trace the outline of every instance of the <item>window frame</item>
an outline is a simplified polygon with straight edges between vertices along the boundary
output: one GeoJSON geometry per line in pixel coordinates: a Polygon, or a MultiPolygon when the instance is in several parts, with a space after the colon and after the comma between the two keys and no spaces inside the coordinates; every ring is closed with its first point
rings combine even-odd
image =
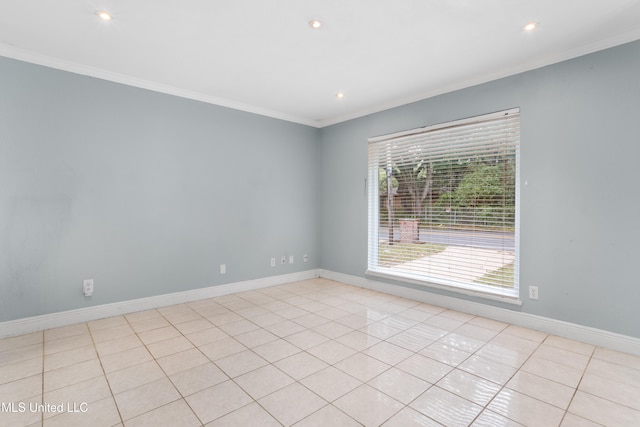
{"type": "Polygon", "coordinates": [[[366,275],[380,277],[423,286],[431,288],[442,289],[459,293],[520,305],[519,269],[520,247],[520,132],[521,123],[519,107],[498,112],[447,122],[410,130],[369,138],[368,145],[368,172],[367,185],[368,223],[368,250],[366,275]],[[513,288],[504,288],[496,286],[463,282],[438,278],[394,270],[393,268],[380,266],[379,262],[380,234],[380,217],[379,162],[372,162],[371,155],[371,145],[389,141],[409,136],[424,134],[450,127],[457,127],[462,125],[479,124],[497,120],[506,116],[517,116],[518,120],[517,125],[518,134],[515,145],[515,192],[514,257],[514,279],[513,288]]]}

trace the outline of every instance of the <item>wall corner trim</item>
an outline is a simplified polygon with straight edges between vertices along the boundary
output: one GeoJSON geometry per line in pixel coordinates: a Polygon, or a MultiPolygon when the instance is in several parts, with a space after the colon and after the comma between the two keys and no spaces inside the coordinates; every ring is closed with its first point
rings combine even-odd
{"type": "Polygon", "coordinates": [[[298,281],[319,278],[319,270],[311,268],[311,270],[244,281],[179,292],[166,294],[66,311],[36,316],[4,322],[0,322],[0,339],[7,337],[34,332],[115,316],[177,304],[226,295],[234,293],[259,289],[298,281]]]}
{"type": "Polygon", "coordinates": [[[599,329],[554,319],[464,300],[373,280],[328,270],[320,269],[318,273],[320,277],[356,286],[431,304],[519,326],[530,328],[561,337],[640,356],[640,339],[633,337],[599,329]]]}

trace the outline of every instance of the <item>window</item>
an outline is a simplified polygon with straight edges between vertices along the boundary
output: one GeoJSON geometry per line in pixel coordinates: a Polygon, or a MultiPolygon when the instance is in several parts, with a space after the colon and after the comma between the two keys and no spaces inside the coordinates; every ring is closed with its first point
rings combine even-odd
{"type": "Polygon", "coordinates": [[[368,219],[369,227],[368,252],[368,274],[392,278],[430,286],[452,288],[499,299],[513,300],[518,298],[519,224],[518,194],[520,119],[519,108],[496,113],[369,139],[368,157],[369,161],[368,219]]]}

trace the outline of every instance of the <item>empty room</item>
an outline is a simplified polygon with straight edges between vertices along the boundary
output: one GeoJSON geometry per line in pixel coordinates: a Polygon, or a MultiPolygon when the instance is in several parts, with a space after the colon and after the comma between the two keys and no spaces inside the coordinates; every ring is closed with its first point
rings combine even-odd
{"type": "Polygon", "coordinates": [[[4,0],[0,6],[0,426],[146,426],[640,426],[640,281],[638,272],[640,136],[634,126],[640,118],[640,3],[633,0],[509,1],[427,0],[139,1],[4,0]]]}

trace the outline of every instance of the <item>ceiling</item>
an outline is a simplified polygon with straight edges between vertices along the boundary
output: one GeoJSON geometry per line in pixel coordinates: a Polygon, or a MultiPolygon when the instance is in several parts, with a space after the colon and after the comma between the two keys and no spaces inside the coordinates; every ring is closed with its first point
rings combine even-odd
{"type": "Polygon", "coordinates": [[[627,42],[640,39],[640,0],[193,0],[2,0],[0,7],[0,55],[308,125],[321,127],[428,97],[525,71],[627,42]],[[104,9],[114,16],[110,22],[102,21],[96,13],[104,9]],[[322,28],[313,31],[308,24],[311,19],[322,20],[322,28]],[[530,33],[522,28],[529,22],[538,22],[538,28],[530,33]],[[335,97],[338,92],[344,92],[342,100],[335,97]]]}

